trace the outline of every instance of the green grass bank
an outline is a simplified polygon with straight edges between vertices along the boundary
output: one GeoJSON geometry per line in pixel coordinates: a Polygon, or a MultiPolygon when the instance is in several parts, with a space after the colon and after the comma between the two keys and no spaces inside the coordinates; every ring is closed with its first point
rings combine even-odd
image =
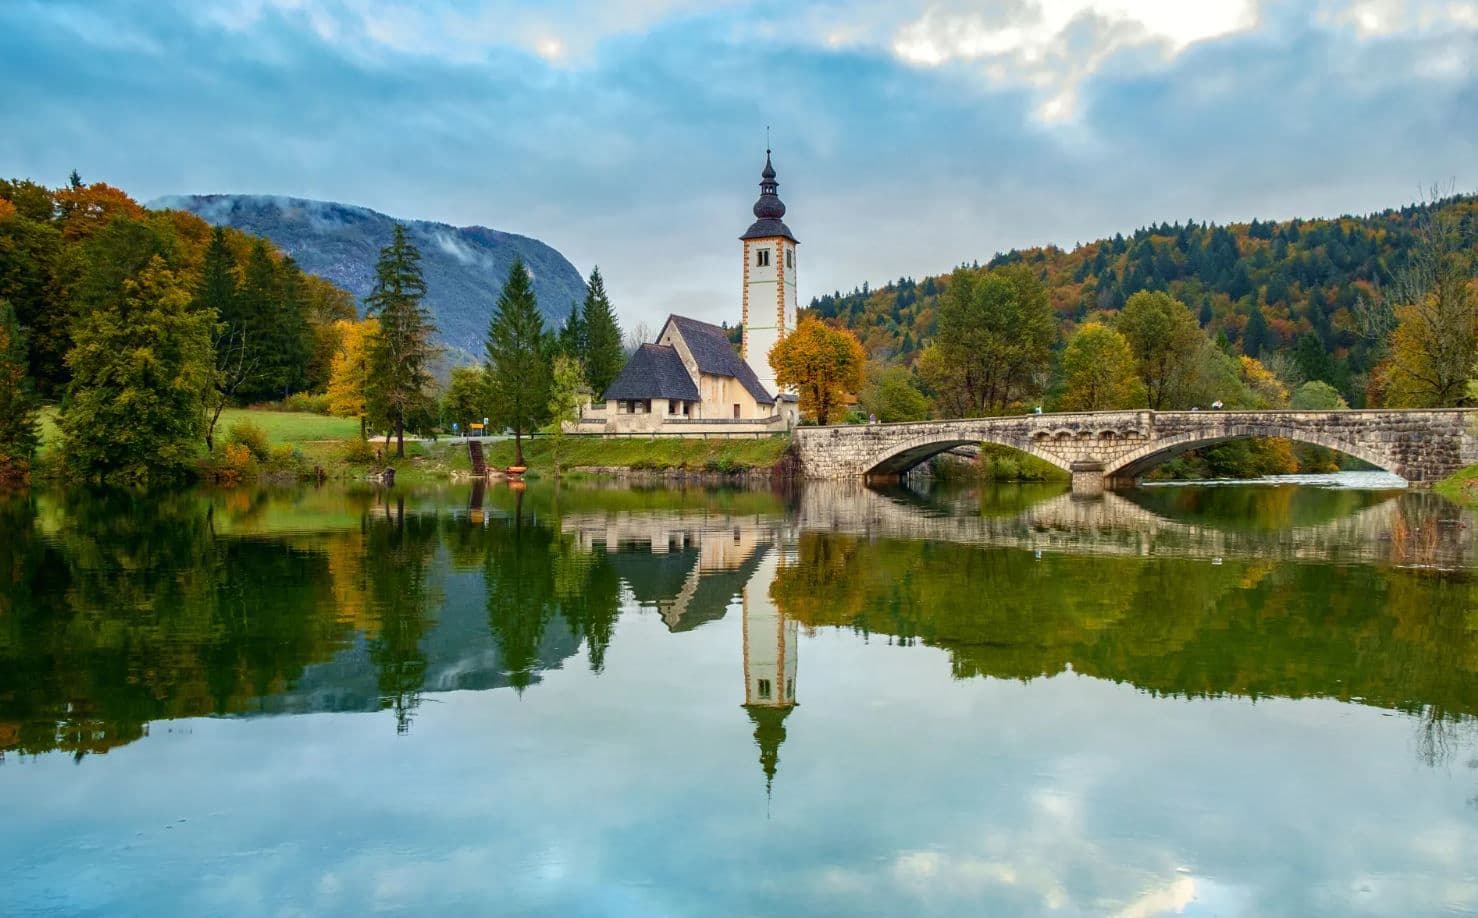
{"type": "MultiPolygon", "coordinates": [[[[645,438],[602,438],[586,436],[565,437],[558,447],[560,465],[566,469],[616,468],[651,471],[676,471],[730,474],[774,468],[791,444],[788,436],[776,436],[751,439],[645,438]]],[[[547,436],[523,441],[524,461],[532,472],[553,473],[555,441],[547,436]]],[[[514,444],[510,439],[486,444],[486,457],[490,467],[501,468],[514,464],[514,444]]]]}
{"type": "Polygon", "coordinates": [[[1433,486],[1436,492],[1459,504],[1471,507],[1478,507],[1478,465],[1472,465],[1460,470],[1433,486]]]}
{"type": "MultiPolygon", "coordinates": [[[[202,444],[198,471],[204,479],[227,483],[264,478],[314,478],[320,469],[330,479],[367,478],[393,466],[399,482],[413,483],[432,482],[471,472],[467,447],[460,442],[408,440],[405,459],[393,459],[394,441],[387,446],[383,437],[360,441],[357,420],[311,413],[250,408],[225,409],[216,427],[216,453],[207,455],[202,444]],[[231,431],[246,424],[257,429],[247,449],[234,438],[231,431]]],[[[604,438],[571,435],[560,442],[560,465],[571,474],[587,469],[724,474],[740,474],[771,469],[780,462],[791,442],[786,435],[749,439],[604,438]]],[[[553,475],[555,440],[545,436],[524,439],[525,461],[534,477],[553,475]]],[[[56,460],[60,440],[55,407],[47,407],[41,415],[42,459],[56,460]]],[[[499,469],[514,464],[512,440],[485,441],[488,466],[499,469]]]]}

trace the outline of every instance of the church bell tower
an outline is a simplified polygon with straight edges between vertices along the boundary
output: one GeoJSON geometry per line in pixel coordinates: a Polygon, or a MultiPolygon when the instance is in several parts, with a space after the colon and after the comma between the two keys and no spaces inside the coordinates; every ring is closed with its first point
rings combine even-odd
{"type": "Polygon", "coordinates": [[[742,355],[767,391],[774,395],[780,394],[768,359],[770,350],[797,325],[796,255],[797,241],[783,220],[787,209],[778,196],[778,184],[768,148],[760,186],[760,195],[752,210],[756,220],[740,238],[743,249],[743,336],[742,355]]]}

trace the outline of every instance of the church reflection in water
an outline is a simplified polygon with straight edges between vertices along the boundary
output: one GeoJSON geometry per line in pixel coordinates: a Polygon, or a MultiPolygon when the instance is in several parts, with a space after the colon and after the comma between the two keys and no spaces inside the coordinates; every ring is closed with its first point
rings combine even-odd
{"type": "Polygon", "coordinates": [[[827,486],[789,493],[485,488],[420,496],[373,490],[35,497],[0,501],[0,570],[14,573],[0,582],[0,753],[96,755],[147,736],[151,722],[178,718],[388,710],[400,731],[411,730],[425,695],[447,691],[533,690],[554,671],[585,663],[615,693],[635,675],[606,661],[621,616],[653,616],[676,641],[660,652],[707,652],[719,641],[730,664],[699,677],[732,681],[768,787],[775,780],[788,727],[796,730],[801,627],[884,636],[901,648],[930,647],[957,678],[1037,679],[1070,672],[1165,695],[1359,699],[1365,705],[1430,712],[1432,722],[1478,714],[1478,650],[1472,518],[1429,494],[1260,489],[1139,492],[1084,505],[1050,490],[940,497],[827,486]]]}
{"type": "Polygon", "coordinates": [[[652,512],[613,514],[573,514],[560,519],[562,531],[573,536],[581,550],[591,553],[603,552],[628,587],[638,607],[655,611],[671,633],[685,632],[722,618],[738,603],[741,613],[744,708],[752,722],[768,789],[778,768],[780,746],[786,737],[784,722],[795,705],[798,652],[798,623],[779,607],[772,595],[777,571],[786,559],[787,526],[781,518],[652,512]]]}

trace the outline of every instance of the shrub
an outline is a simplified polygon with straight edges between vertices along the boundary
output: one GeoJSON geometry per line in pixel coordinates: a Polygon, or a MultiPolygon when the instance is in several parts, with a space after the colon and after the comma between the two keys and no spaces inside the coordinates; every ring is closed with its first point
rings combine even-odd
{"type": "Polygon", "coordinates": [[[354,439],[347,442],[344,448],[344,461],[353,465],[366,465],[376,461],[376,448],[368,440],[354,439]]]}
{"type": "Polygon", "coordinates": [[[284,472],[289,471],[295,472],[303,465],[303,457],[301,451],[290,445],[284,444],[272,448],[267,465],[271,470],[284,472]]]}
{"type": "Polygon", "coordinates": [[[304,412],[325,415],[329,415],[329,396],[325,393],[313,393],[301,392],[292,394],[280,400],[253,404],[249,406],[254,410],[281,412],[304,412]]]}
{"type": "Polygon", "coordinates": [[[197,464],[197,470],[202,478],[221,484],[230,486],[239,483],[249,471],[253,462],[252,454],[245,445],[237,443],[226,443],[221,451],[209,454],[200,459],[197,464]]]}
{"type": "Polygon", "coordinates": [[[1009,457],[998,457],[989,461],[986,477],[992,480],[1001,481],[1013,481],[1022,479],[1022,470],[1020,464],[1015,460],[1009,457]]]}
{"type": "Polygon", "coordinates": [[[232,425],[228,430],[227,439],[227,445],[238,445],[246,448],[252,458],[260,462],[267,462],[270,457],[270,451],[267,434],[261,427],[250,421],[242,420],[232,425]]]}

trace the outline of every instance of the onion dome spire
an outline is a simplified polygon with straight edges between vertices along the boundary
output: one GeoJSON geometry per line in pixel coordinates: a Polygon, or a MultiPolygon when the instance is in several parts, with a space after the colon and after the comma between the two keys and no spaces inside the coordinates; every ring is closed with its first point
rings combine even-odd
{"type": "Polygon", "coordinates": [[[784,237],[796,242],[793,235],[783,221],[786,211],[786,207],[779,197],[777,175],[772,163],[771,150],[766,149],[766,162],[761,174],[760,195],[753,207],[753,211],[756,221],[740,239],[748,239],[778,237],[784,237]]]}

